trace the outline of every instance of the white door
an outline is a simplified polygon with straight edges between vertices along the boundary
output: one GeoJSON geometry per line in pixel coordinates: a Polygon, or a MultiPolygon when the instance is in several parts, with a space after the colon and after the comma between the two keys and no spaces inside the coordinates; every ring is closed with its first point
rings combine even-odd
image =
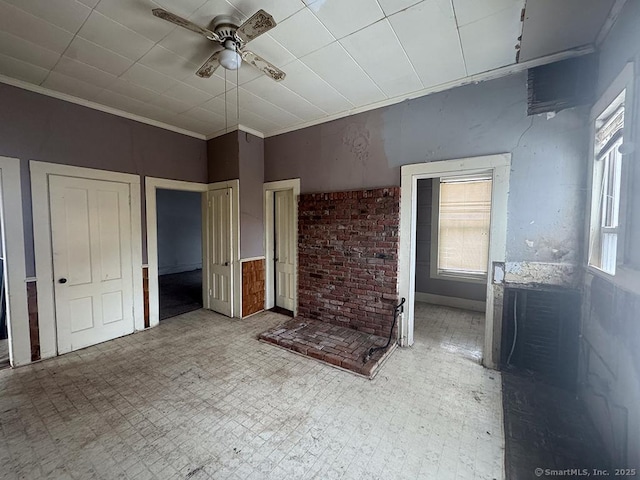
{"type": "Polygon", "coordinates": [[[49,182],[56,319],[59,353],[66,353],[134,332],[131,228],[129,184],[59,176],[49,176],[49,182]]]}
{"type": "Polygon", "coordinates": [[[232,253],[231,230],[231,188],[208,191],[209,215],[208,236],[209,240],[207,247],[209,252],[208,257],[209,269],[208,273],[209,301],[209,308],[227,316],[232,316],[232,253]]]}
{"type": "Polygon", "coordinates": [[[275,300],[276,306],[292,311],[294,311],[294,296],[295,292],[294,277],[294,248],[296,248],[294,225],[294,205],[293,190],[274,191],[275,213],[275,230],[274,234],[275,252],[275,300]]]}

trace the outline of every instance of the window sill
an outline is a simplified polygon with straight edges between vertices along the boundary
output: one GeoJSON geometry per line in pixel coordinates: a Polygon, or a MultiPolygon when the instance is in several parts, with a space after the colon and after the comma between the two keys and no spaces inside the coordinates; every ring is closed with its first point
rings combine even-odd
{"type": "Polygon", "coordinates": [[[474,276],[461,274],[451,273],[447,273],[431,272],[430,278],[438,280],[452,281],[459,282],[478,284],[487,284],[487,276],[474,276]]]}

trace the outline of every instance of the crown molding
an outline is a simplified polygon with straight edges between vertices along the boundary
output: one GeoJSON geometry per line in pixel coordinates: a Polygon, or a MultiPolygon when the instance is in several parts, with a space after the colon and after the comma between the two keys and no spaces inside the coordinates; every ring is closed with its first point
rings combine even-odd
{"type": "Polygon", "coordinates": [[[510,65],[442,84],[430,87],[417,91],[387,99],[378,102],[314,120],[266,133],[264,137],[266,138],[283,134],[343,118],[353,115],[385,107],[431,94],[470,84],[475,84],[507,76],[524,71],[530,68],[592,53],[596,50],[593,45],[586,45],[524,62],[510,65]]]}
{"type": "Polygon", "coordinates": [[[194,132],[141,116],[91,101],[60,92],[55,91],[47,88],[9,77],[0,74],[0,83],[9,85],[26,90],[82,106],[142,123],[199,139],[206,140],[206,135],[201,134],[194,132]]]}

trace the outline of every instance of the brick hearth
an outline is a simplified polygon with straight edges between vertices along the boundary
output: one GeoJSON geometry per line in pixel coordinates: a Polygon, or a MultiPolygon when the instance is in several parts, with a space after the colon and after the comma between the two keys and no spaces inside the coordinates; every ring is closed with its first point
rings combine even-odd
{"type": "Polygon", "coordinates": [[[376,335],[366,333],[316,320],[309,320],[296,318],[263,333],[259,335],[259,339],[351,371],[369,378],[373,378],[394,347],[393,341],[388,350],[375,352],[367,362],[362,361],[371,347],[385,346],[387,339],[376,335]]]}

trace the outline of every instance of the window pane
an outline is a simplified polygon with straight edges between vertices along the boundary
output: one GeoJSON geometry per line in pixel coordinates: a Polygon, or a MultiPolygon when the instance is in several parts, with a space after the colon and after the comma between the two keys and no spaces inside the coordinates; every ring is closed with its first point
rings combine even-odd
{"type": "Polygon", "coordinates": [[[450,271],[464,273],[487,274],[491,202],[491,180],[462,182],[441,182],[440,187],[438,257],[438,270],[450,271]]]}

